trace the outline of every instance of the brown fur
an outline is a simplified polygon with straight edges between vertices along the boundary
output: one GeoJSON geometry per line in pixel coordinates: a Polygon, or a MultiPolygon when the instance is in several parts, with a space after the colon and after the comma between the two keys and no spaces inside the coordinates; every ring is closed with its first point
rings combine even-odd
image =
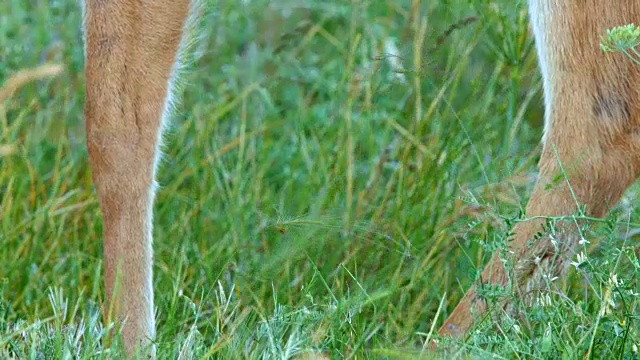
{"type": "MultiPolygon", "coordinates": [[[[190,0],[86,0],[86,110],[88,150],[104,222],[104,247],[106,291],[113,317],[124,321],[121,326],[127,352],[131,354],[141,345],[149,345],[155,334],[152,280],[151,220],[157,147],[170,86],[170,80],[190,8],[190,0]]],[[[599,36],[606,28],[640,20],[640,1],[570,0],[530,0],[531,14],[545,86],[547,134],[539,165],[540,177],[526,208],[527,217],[571,215],[576,209],[576,199],[585,206],[589,216],[602,217],[637,177],[640,169],[640,118],[638,94],[639,67],[619,54],[602,54],[598,47],[599,36]]],[[[568,222],[559,226],[552,243],[547,235],[534,242],[534,235],[542,230],[543,220],[517,223],[512,245],[514,266],[508,274],[496,254],[482,275],[481,284],[511,285],[522,298],[546,288],[549,276],[561,276],[579,239],[574,223],[568,222]]],[[[478,294],[476,285],[465,296],[439,330],[442,335],[463,336],[487,310],[487,304],[478,294]]]]}

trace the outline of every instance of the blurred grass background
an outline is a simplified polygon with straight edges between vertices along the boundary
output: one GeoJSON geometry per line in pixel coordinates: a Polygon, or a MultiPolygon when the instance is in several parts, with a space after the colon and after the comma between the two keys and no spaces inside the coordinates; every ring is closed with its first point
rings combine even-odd
{"type": "MultiPolygon", "coordinates": [[[[306,352],[329,358],[414,358],[420,356],[435,319],[436,329],[467,289],[493,250],[503,245],[508,221],[524,207],[535,178],[543,118],[540,80],[524,1],[316,0],[209,0],[203,9],[197,35],[187,55],[171,129],[167,131],[155,213],[155,287],[160,358],[290,358],[306,352]]],[[[48,64],[63,64],[61,75],[28,83],[0,103],[0,327],[0,354],[22,358],[86,358],[118,356],[118,349],[103,347],[104,326],[98,310],[103,300],[101,224],[84,142],[84,86],[81,14],[76,0],[0,2],[0,84],[22,70],[48,64]]],[[[631,190],[607,226],[594,228],[593,238],[604,244],[563,285],[570,297],[561,293],[527,313],[525,322],[507,328],[486,320],[451,356],[514,358],[632,357],[639,338],[636,311],[638,261],[614,219],[637,219],[631,190]],[[629,287],[616,298],[607,282],[612,271],[629,287]],[[610,301],[623,303],[610,310],[610,301]]]]}

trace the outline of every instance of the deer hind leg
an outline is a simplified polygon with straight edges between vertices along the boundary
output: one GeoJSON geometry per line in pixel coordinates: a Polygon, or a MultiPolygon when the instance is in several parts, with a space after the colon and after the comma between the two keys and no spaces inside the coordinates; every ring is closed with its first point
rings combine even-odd
{"type": "MultiPolygon", "coordinates": [[[[126,351],[129,355],[150,344],[155,335],[153,290],[152,283],[152,209],[154,198],[154,176],[158,153],[158,143],[171,89],[171,81],[186,21],[190,11],[190,0],[85,0],[86,70],[86,101],[85,110],[88,152],[104,224],[104,256],[107,305],[105,309],[120,327],[126,351]]],[[[154,346],[150,346],[150,356],[155,357],[154,346]]]]}
{"type": "MultiPolygon", "coordinates": [[[[529,0],[529,8],[543,80],[545,101],[545,131],[539,169],[539,178],[525,211],[528,218],[539,216],[561,216],[575,214],[579,203],[588,216],[603,217],[619,199],[628,186],[638,177],[640,170],[640,89],[637,85],[640,78],[640,68],[621,54],[603,53],[599,50],[599,37],[607,28],[640,21],[640,2],[635,0],[615,1],[591,0],[529,0]]],[[[518,223],[515,227],[510,259],[512,265],[508,273],[496,253],[482,274],[480,282],[470,289],[440,329],[440,335],[463,336],[486,313],[488,305],[478,289],[484,284],[510,285],[516,295],[526,303],[534,300],[536,295],[548,288],[549,279],[564,274],[580,238],[576,223],[568,221],[557,225],[553,234],[548,231],[539,239],[533,238],[543,229],[544,219],[518,223]]],[[[510,307],[505,299],[499,305],[497,313],[510,307]]]]}

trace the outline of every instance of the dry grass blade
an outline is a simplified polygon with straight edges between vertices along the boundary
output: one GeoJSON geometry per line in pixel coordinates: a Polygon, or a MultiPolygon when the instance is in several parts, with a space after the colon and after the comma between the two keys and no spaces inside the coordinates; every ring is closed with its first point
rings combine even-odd
{"type": "Polygon", "coordinates": [[[0,144],[0,157],[7,156],[8,156],[14,153],[15,151],[15,146],[11,145],[4,144],[0,144]]]}
{"type": "Polygon", "coordinates": [[[31,82],[56,76],[62,72],[63,66],[59,64],[47,64],[31,69],[26,69],[19,71],[10,77],[0,89],[0,104],[4,103],[7,100],[21,87],[31,82]]]}
{"type": "MultiPolygon", "coordinates": [[[[62,64],[46,64],[35,68],[29,69],[24,69],[12,75],[4,84],[0,89],[0,124],[5,129],[7,127],[3,104],[7,100],[19,89],[29,83],[47,78],[55,77],[61,73],[63,69],[62,64]]],[[[16,149],[15,145],[7,144],[0,144],[0,157],[8,156],[14,153],[16,149]]]]}

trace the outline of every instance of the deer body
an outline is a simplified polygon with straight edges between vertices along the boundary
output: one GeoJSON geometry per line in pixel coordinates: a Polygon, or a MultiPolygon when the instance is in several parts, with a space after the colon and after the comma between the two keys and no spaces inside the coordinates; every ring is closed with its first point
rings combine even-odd
{"type": "MultiPolygon", "coordinates": [[[[625,190],[640,174],[640,87],[634,86],[640,79],[640,67],[621,54],[602,53],[599,48],[599,38],[607,28],[640,21],[640,0],[613,1],[591,0],[529,0],[529,10],[543,81],[545,105],[545,124],[542,153],[539,162],[539,177],[525,211],[527,218],[542,216],[568,216],[576,213],[580,204],[588,216],[601,217],[616,204],[625,190]]],[[[545,219],[516,223],[511,250],[512,269],[508,274],[496,254],[482,274],[480,283],[469,290],[440,329],[440,334],[462,336],[487,309],[487,304],[476,292],[478,285],[511,285],[519,297],[529,301],[550,288],[550,280],[564,274],[580,238],[578,224],[567,222],[557,225],[552,241],[544,227],[545,219]],[[538,240],[534,240],[539,231],[545,235],[538,240]]]]}
{"type": "Polygon", "coordinates": [[[104,256],[107,306],[105,310],[109,319],[122,320],[122,337],[129,354],[141,345],[149,345],[155,334],[152,276],[152,208],[155,192],[155,169],[159,153],[158,146],[170,96],[171,84],[185,25],[191,8],[190,0],[86,0],[85,7],[86,75],[86,100],[85,111],[88,152],[94,181],[99,197],[104,227],[104,256]]]}
{"type": "MultiPolygon", "coordinates": [[[[85,0],[86,68],[86,100],[87,142],[94,182],[98,191],[104,226],[104,252],[106,291],[109,317],[120,321],[126,349],[129,354],[152,343],[155,332],[152,275],[152,209],[155,189],[154,177],[163,120],[166,116],[174,71],[192,4],[190,0],[85,0]]],[[[587,215],[602,217],[640,173],[640,92],[633,85],[639,82],[640,68],[619,54],[602,54],[598,47],[599,36],[606,28],[640,20],[640,1],[568,0],[529,0],[529,8],[543,80],[546,113],[543,149],[539,165],[540,176],[526,208],[526,217],[571,215],[579,203],[585,205],[587,215]],[[561,174],[562,181],[553,181],[561,174]]],[[[482,274],[482,283],[505,285],[511,283],[519,296],[527,297],[533,289],[546,288],[545,278],[564,274],[573,249],[580,239],[575,224],[567,223],[556,230],[555,244],[544,237],[529,247],[528,243],[542,228],[543,220],[517,223],[513,244],[513,271],[507,272],[496,254],[482,274]]],[[[478,294],[476,285],[470,289],[440,329],[442,335],[462,336],[487,309],[487,304],[478,294]]]]}

